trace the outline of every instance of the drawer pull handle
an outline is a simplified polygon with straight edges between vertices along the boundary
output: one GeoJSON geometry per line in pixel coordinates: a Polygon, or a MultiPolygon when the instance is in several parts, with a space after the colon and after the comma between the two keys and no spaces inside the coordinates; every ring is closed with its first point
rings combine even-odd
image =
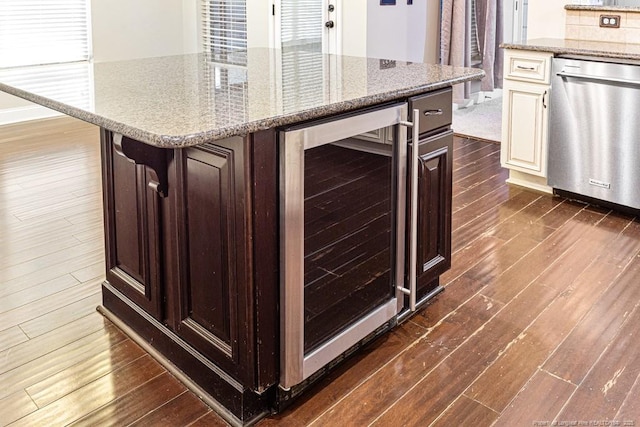
{"type": "Polygon", "coordinates": [[[528,66],[516,65],[516,69],[530,71],[534,71],[538,68],[536,67],[528,66]]]}
{"type": "Polygon", "coordinates": [[[428,116],[443,115],[443,110],[441,109],[436,109],[432,110],[427,110],[424,112],[424,116],[428,116]]]}

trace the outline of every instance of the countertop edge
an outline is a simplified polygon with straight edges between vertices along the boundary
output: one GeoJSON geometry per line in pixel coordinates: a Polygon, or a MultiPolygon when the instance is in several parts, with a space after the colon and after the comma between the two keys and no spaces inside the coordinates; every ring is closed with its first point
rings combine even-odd
{"type": "Polygon", "coordinates": [[[66,104],[0,83],[0,90],[70,116],[156,147],[165,148],[181,148],[199,145],[234,136],[241,136],[254,132],[325,117],[329,115],[347,112],[360,108],[393,101],[469,81],[482,79],[485,75],[484,70],[478,69],[478,73],[474,75],[468,75],[390,92],[317,107],[287,115],[276,116],[256,121],[248,122],[187,135],[160,135],[148,132],[66,104]]]}
{"type": "Polygon", "coordinates": [[[640,55],[621,52],[616,52],[608,50],[604,50],[589,48],[581,48],[567,47],[551,46],[539,44],[530,44],[504,43],[499,46],[504,49],[513,49],[531,51],[544,52],[551,53],[555,55],[582,55],[595,57],[624,59],[635,60],[640,59],[640,55]]]}
{"type": "Polygon", "coordinates": [[[564,5],[565,10],[574,10],[595,11],[599,11],[604,12],[608,11],[631,12],[640,12],[640,8],[636,6],[615,6],[593,5],[564,5]]]}

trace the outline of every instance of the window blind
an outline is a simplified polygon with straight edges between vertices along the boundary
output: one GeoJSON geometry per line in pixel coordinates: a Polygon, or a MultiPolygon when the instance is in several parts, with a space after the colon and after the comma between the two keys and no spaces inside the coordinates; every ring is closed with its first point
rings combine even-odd
{"type": "Polygon", "coordinates": [[[213,61],[242,65],[246,65],[247,27],[246,0],[202,0],[203,30],[203,38],[204,50],[211,55],[213,61]]]}
{"type": "Polygon", "coordinates": [[[322,54],[322,38],[324,29],[323,16],[323,0],[281,0],[280,5],[281,10],[280,15],[282,58],[282,84],[283,106],[285,112],[294,111],[303,108],[319,105],[323,102],[326,96],[324,92],[325,68],[322,54]]]}
{"type": "Polygon", "coordinates": [[[17,68],[8,68],[0,69],[0,79],[9,85],[14,86],[29,92],[34,92],[45,97],[86,110],[92,110],[94,105],[92,85],[93,84],[92,67],[89,62],[75,62],[69,63],[17,68]]]}
{"type": "Polygon", "coordinates": [[[324,28],[322,20],[323,14],[323,0],[281,0],[281,37],[282,47],[299,46],[307,46],[312,45],[320,51],[322,50],[322,37],[324,28]]]}
{"type": "Polygon", "coordinates": [[[1,0],[0,5],[0,67],[10,67],[80,61],[90,59],[91,52],[90,48],[89,13],[89,0],[1,0]]]}

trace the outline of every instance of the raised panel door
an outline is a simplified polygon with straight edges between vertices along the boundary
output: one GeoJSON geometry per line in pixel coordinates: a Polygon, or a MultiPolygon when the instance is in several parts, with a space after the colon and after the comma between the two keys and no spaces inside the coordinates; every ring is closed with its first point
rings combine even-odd
{"type": "Polygon", "coordinates": [[[501,161],[504,167],[516,170],[537,176],[546,177],[547,173],[547,129],[548,113],[547,104],[548,86],[544,85],[505,81],[503,111],[503,124],[501,154],[501,161]]]}
{"type": "Polygon", "coordinates": [[[244,244],[248,241],[245,220],[245,205],[243,139],[238,137],[222,141],[216,145],[208,144],[183,150],[181,161],[182,169],[179,207],[181,211],[180,226],[182,230],[179,238],[183,261],[181,269],[182,279],[178,291],[179,308],[175,324],[176,332],[200,352],[238,378],[245,378],[245,374],[239,368],[247,354],[247,335],[250,331],[251,325],[243,320],[251,310],[244,244]]]}
{"type": "MultiPolygon", "coordinates": [[[[107,265],[107,281],[131,300],[156,318],[161,320],[162,310],[161,292],[162,274],[161,270],[162,250],[161,240],[162,204],[161,197],[149,184],[155,182],[156,177],[150,167],[135,163],[116,151],[111,132],[103,131],[102,135],[105,182],[104,198],[107,247],[106,261],[107,265]]],[[[167,151],[161,150],[158,155],[165,155],[167,151]]]]}
{"type": "Polygon", "coordinates": [[[452,155],[453,133],[449,132],[421,141],[419,147],[418,195],[417,282],[417,300],[422,299],[439,286],[438,277],[451,267],[451,212],[452,190],[452,155]]]}

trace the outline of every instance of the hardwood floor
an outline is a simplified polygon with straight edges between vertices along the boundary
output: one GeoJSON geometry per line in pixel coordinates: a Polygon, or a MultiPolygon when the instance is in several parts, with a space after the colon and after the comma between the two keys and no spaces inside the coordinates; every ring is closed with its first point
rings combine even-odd
{"type": "MultiPolygon", "coordinates": [[[[341,365],[285,412],[260,421],[259,426],[350,425],[521,426],[552,425],[552,420],[584,422],[576,425],[617,425],[640,424],[640,223],[628,216],[505,185],[506,172],[499,167],[499,146],[470,140],[455,139],[453,268],[442,277],[446,290],[421,312],[341,365]]],[[[104,268],[97,128],[67,118],[0,127],[0,425],[108,425],[214,426],[226,424],[126,336],[95,312],[104,268]]]]}

